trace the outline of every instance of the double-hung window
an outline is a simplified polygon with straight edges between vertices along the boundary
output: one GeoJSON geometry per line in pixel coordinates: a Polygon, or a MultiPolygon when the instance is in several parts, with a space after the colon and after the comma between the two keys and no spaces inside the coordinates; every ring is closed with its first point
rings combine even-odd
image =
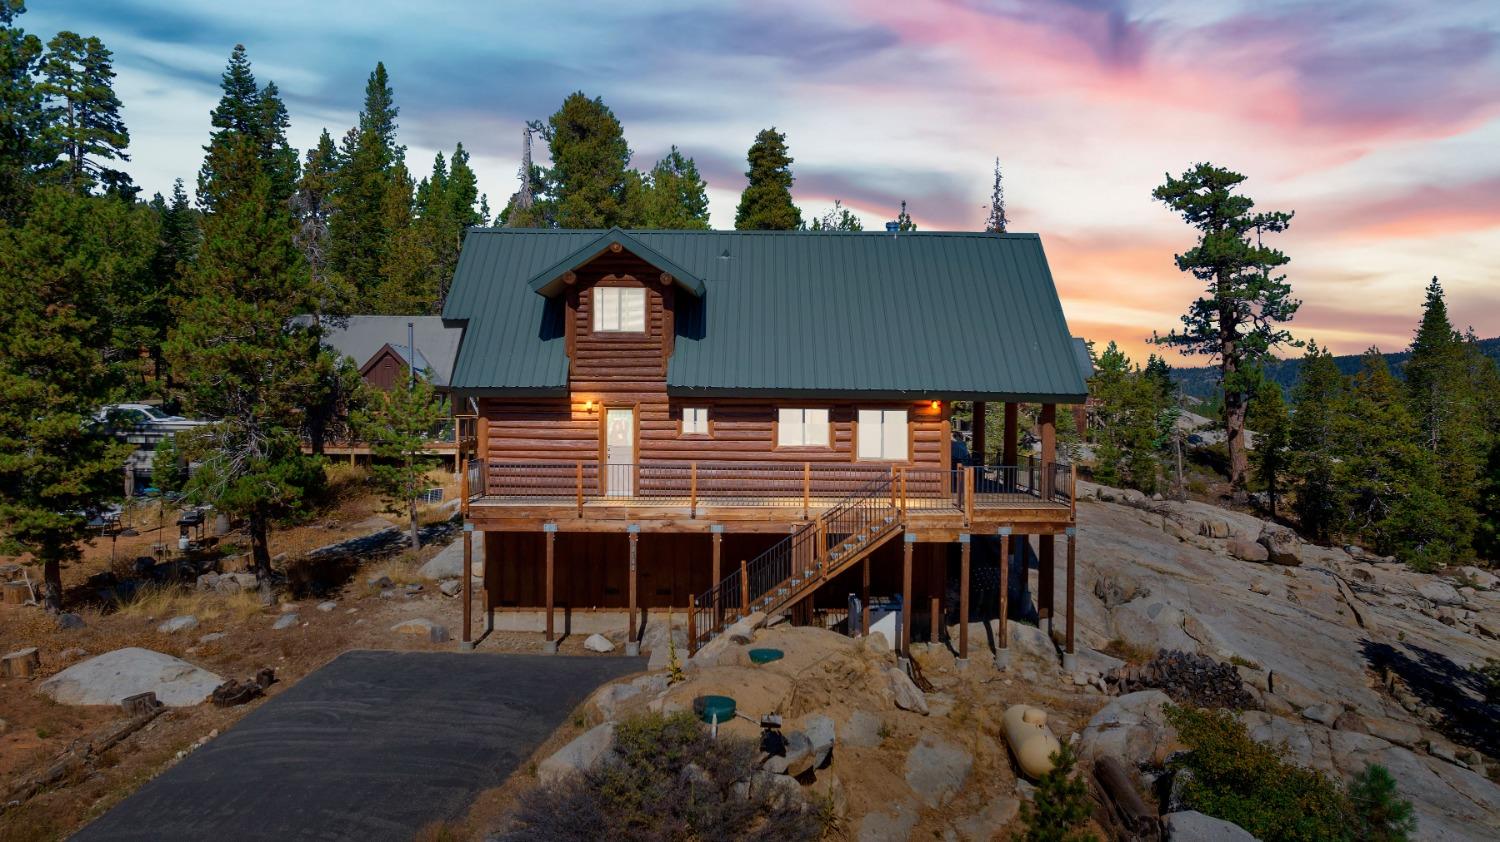
{"type": "Polygon", "coordinates": [[[826,447],[830,446],[829,412],[828,408],[783,408],[778,410],[777,435],[777,445],[783,447],[826,447]]]}
{"type": "Polygon", "coordinates": [[[908,414],[905,409],[859,409],[857,419],[857,454],[859,459],[904,461],[909,458],[908,414]]]}
{"type": "Polygon", "coordinates": [[[593,287],[593,329],[596,333],[619,332],[644,333],[646,328],[646,289],[639,287],[593,287]]]}
{"type": "Polygon", "coordinates": [[[707,436],[710,432],[707,407],[684,407],[682,410],[681,435],[694,435],[707,436]]]}

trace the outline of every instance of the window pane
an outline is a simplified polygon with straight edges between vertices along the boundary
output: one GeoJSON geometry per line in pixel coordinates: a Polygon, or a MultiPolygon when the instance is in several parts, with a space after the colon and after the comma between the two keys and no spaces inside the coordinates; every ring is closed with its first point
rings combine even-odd
{"type": "Polygon", "coordinates": [[[804,409],[804,444],[814,446],[829,446],[829,413],[827,408],[821,409],[804,409]]]}
{"type": "Polygon", "coordinates": [[[858,409],[857,454],[859,458],[870,459],[881,459],[882,438],[880,422],[882,416],[879,410],[858,409]]]}
{"type": "Polygon", "coordinates": [[[778,410],[778,446],[796,446],[802,444],[802,411],[798,409],[789,409],[783,408],[778,410]]]}
{"type": "Polygon", "coordinates": [[[619,321],[618,330],[629,332],[644,332],[646,328],[646,310],[645,306],[646,298],[646,290],[641,288],[627,288],[618,290],[619,308],[619,321]]]}
{"type": "Polygon", "coordinates": [[[708,434],[708,412],[706,408],[696,407],[698,408],[683,408],[682,431],[685,434],[708,434]]]}
{"type": "Polygon", "coordinates": [[[889,410],[884,413],[882,455],[884,459],[904,460],[908,458],[908,446],[907,413],[903,410],[889,410]]]}

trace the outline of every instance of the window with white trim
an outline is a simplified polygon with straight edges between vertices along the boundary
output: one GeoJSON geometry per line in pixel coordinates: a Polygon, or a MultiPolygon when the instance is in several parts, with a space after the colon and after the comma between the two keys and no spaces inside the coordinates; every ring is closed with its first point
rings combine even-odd
{"type": "Polygon", "coordinates": [[[682,414],[681,434],[686,435],[709,435],[708,409],[704,407],[683,407],[682,414]]]}
{"type": "Polygon", "coordinates": [[[859,459],[906,461],[909,457],[908,414],[905,409],[859,409],[858,413],[857,454],[859,459]]]}
{"type": "Polygon", "coordinates": [[[630,332],[643,333],[646,329],[646,289],[639,287],[593,287],[593,331],[598,332],[630,332]]]}
{"type": "Polygon", "coordinates": [[[830,443],[829,412],[828,408],[782,408],[778,410],[777,445],[784,447],[828,447],[830,443]]]}

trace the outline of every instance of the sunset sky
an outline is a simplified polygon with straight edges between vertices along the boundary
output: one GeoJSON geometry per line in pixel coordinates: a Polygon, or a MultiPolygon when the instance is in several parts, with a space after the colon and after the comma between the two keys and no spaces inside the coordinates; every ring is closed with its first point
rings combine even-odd
{"type": "Polygon", "coordinates": [[[876,229],[905,201],[922,229],[982,228],[994,158],[1003,165],[1012,229],[1042,234],[1073,333],[1144,355],[1150,332],[1170,330],[1198,288],[1173,267],[1172,254],[1191,245],[1192,231],[1148,195],[1164,176],[1204,159],[1249,174],[1248,191],[1264,208],[1296,211],[1292,229],[1277,242],[1293,258],[1287,273],[1303,304],[1294,331],[1346,353],[1408,344],[1428,278],[1441,276],[1455,321],[1492,337],[1500,328],[1500,3],[1333,0],[1234,3],[1079,0],[1058,3],[942,0],[623,4],[339,2],[174,3],[163,0],[33,0],[19,23],[45,40],[61,28],[99,36],[114,51],[134,159],[126,168],[147,191],[167,191],[175,177],[193,184],[225,60],[235,42],[245,43],[259,81],[276,81],[291,108],[293,144],[304,150],[325,126],[337,137],[356,119],[366,77],[377,60],[385,61],[395,87],[409,166],[421,176],[436,152],[464,142],[496,210],[515,188],[523,121],[548,116],[571,90],[601,96],[622,121],[638,167],[646,169],[674,143],[696,160],[709,184],[713,225],[731,228],[750,140],[767,125],[786,131],[803,214],[824,212],[837,197],[876,229]]]}

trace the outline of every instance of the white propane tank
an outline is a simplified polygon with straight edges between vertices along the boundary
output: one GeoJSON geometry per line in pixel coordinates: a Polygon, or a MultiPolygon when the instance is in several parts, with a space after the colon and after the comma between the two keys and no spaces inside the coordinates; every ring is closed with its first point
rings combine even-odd
{"type": "Polygon", "coordinates": [[[1036,779],[1053,768],[1052,755],[1060,750],[1060,743],[1047,726],[1047,713],[1041,709],[1018,703],[1008,709],[1003,716],[1003,728],[1007,742],[1023,773],[1031,779],[1036,779]]]}

